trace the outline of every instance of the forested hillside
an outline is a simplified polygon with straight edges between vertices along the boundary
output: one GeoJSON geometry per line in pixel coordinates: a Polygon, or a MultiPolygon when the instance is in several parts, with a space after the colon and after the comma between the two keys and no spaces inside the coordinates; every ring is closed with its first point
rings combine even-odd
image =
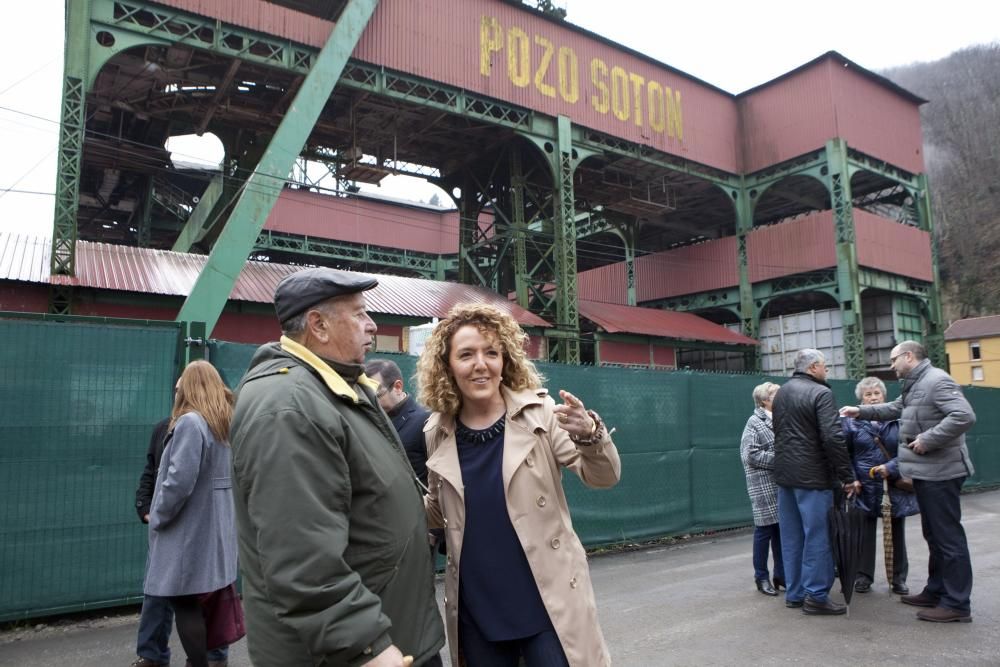
{"type": "Polygon", "coordinates": [[[1000,43],[964,49],[938,61],[915,64],[881,72],[886,77],[929,101],[922,109],[926,166],[931,187],[934,219],[939,240],[942,295],[947,320],[1000,313],[1000,43]]]}

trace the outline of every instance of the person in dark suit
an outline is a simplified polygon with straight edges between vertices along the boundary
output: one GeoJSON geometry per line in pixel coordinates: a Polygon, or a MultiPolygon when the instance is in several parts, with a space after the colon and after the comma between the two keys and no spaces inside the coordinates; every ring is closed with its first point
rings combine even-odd
{"type": "Polygon", "coordinates": [[[399,436],[415,474],[425,488],[427,483],[427,473],[426,464],[427,456],[423,430],[424,425],[430,415],[429,411],[418,403],[415,398],[406,392],[400,369],[396,363],[388,359],[372,359],[365,364],[365,374],[380,385],[376,395],[379,403],[390,418],[399,436]]]}

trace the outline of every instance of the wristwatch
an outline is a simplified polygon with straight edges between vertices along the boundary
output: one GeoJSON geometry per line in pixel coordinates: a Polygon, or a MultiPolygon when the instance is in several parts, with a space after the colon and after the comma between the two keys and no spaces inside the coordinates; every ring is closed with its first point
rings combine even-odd
{"type": "Polygon", "coordinates": [[[589,415],[594,423],[593,428],[588,436],[584,437],[571,434],[569,436],[572,441],[579,445],[591,445],[602,440],[605,432],[605,426],[603,421],[599,415],[593,410],[587,410],[588,417],[589,415]]]}

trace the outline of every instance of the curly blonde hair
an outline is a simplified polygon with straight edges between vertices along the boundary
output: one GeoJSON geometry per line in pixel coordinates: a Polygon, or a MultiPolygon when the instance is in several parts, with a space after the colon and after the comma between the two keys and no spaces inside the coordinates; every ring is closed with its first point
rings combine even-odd
{"type": "Polygon", "coordinates": [[[456,416],[461,406],[462,399],[450,369],[450,343],[456,331],[467,325],[473,325],[485,336],[494,337],[499,343],[503,357],[502,384],[513,390],[541,388],[544,379],[526,355],[525,346],[528,337],[513,317],[494,306],[482,304],[467,303],[455,305],[448,314],[435,328],[427,340],[418,361],[415,379],[419,387],[419,401],[433,411],[456,416]]]}
{"type": "Polygon", "coordinates": [[[179,418],[190,412],[196,412],[204,418],[214,436],[220,443],[228,445],[228,440],[234,400],[233,392],[226,386],[217,370],[208,361],[198,360],[187,365],[178,381],[170,425],[171,430],[179,418]]]}

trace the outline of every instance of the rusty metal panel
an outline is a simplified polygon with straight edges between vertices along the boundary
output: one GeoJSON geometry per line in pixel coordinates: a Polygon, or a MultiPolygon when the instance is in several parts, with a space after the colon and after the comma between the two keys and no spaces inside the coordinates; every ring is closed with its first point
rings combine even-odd
{"type": "MultiPolygon", "coordinates": [[[[137,293],[183,296],[188,294],[205,264],[207,256],[93,242],[79,241],[77,245],[77,274],[73,277],[59,277],[68,285],[137,293]]],[[[369,308],[372,312],[424,318],[444,317],[453,305],[465,302],[489,303],[508,312],[523,326],[550,327],[549,323],[496,293],[483,288],[460,284],[388,275],[362,274],[377,277],[379,285],[367,293],[369,308]]],[[[48,239],[4,234],[0,233],[0,257],[23,258],[16,261],[0,261],[0,280],[49,284],[48,239]]],[[[233,300],[272,304],[274,288],[282,278],[303,267],[265,262],[246,262],[229,297],[233,300]]]]}
{"type": "Polygon", "coordinates": [[[749,277],[751,282],[760,282],[783,276],[791,275],[836,266],[836,249],[832,211],[822,211],[803,218],[775,225],[755,229],[748,235],[747,245],[749,277]]]}
{"type": "Polygon", "coordinates": [[[578,273],[578,290],[579,298],[592,301],[613,304],[628,304],[627,276],[624,262],[619,262],[578,273]]]}
{"type": "Polygon", "coordinates": [[[552,116],[565,115],[577,124],[732,172],[737,170],[737,112],[733,97],[673,68],[642,57],[579,28],[546,19],[515,4],[493,0],[382,0],[353,55],[359,59],[472,91],[552,116]]]}
{"type": "Polygon", "coordinates": [[[877,82],[835,54],[739,97],[738,105],[742,119],[743,170],[750,173],[823,147],[828,139],[842,137],[850,147],[915,173],[923,172],[922,136],[918,102],[877,82]]]}
{"type": "Polygon", "coordinates": [[[648,343],[641,343],[606,340],[598,341],[599,349],[599,356],[601,364],[619,364],[649,366],[650,362],[650,351],[648,343]]]}
{"type": "Polygon", "coordinates": [[[159,4],[169,6],[199,15],[218,19],[226,23],[311,46],[320,48],[325,44],[334,23],[304,13],[262,0],[154,0],[159,4]]]}
{"type": "Polygon", "coordinates": [[[830,85],[829,61],[822,61],[814,66],[740,97],[738,103],[742,117],[743,169],[749,173],[823,147],[827,140],[837,136],[834,102],[830,85]]]}
{"type": "Polygon", "coordinates": [[[903,96],[859,73],[852,67],[840,65],[831,60],[831,88],[837,121],[838,136],[844,138],[850,147],[913,173],[924,172],[923,140],[919,103],[903,96]]]}
{"type": "Polygon", "coordinates": [[[666,251],[649,254],[636,259],[636,283],[637,301],[641,302],[735,286],[739,283],[736,241],[735,236],[666,251]]]}
{"type": "Polygon", "coordinates": [[[667,347],[656,345],[651,346],[653,358],[653,365],[659,367],[676,367],[676,349],[672,347],[667,347]]]}
{"type": "Polygon", "coordinates": [[[858,265],[929,282],[933,280],[931,241],[929,233],[916,228],[898,223],[855,208],[854,213],[857,243],[858,265]]]}
{"type": "Polygon", "coordinates": [[[378,245],[433,254],[453,254],[458,252],[458,213],[454,211],[437,211],[410,205],[395,204],[357,196],[345,197],[318,194],[302,190],[283,190],[269,216],[264,228],[272,231],[356,243],[378,245]]]}
{"type": "Polygon", "coordinates": [[[704,341],[743,345],[755,345],[757,341],[693,314],[660,309],[610,304],[581,300],[579,306],[581,316],[593,322],[609,333],[626,333],[682,340],[704,341]]]}

